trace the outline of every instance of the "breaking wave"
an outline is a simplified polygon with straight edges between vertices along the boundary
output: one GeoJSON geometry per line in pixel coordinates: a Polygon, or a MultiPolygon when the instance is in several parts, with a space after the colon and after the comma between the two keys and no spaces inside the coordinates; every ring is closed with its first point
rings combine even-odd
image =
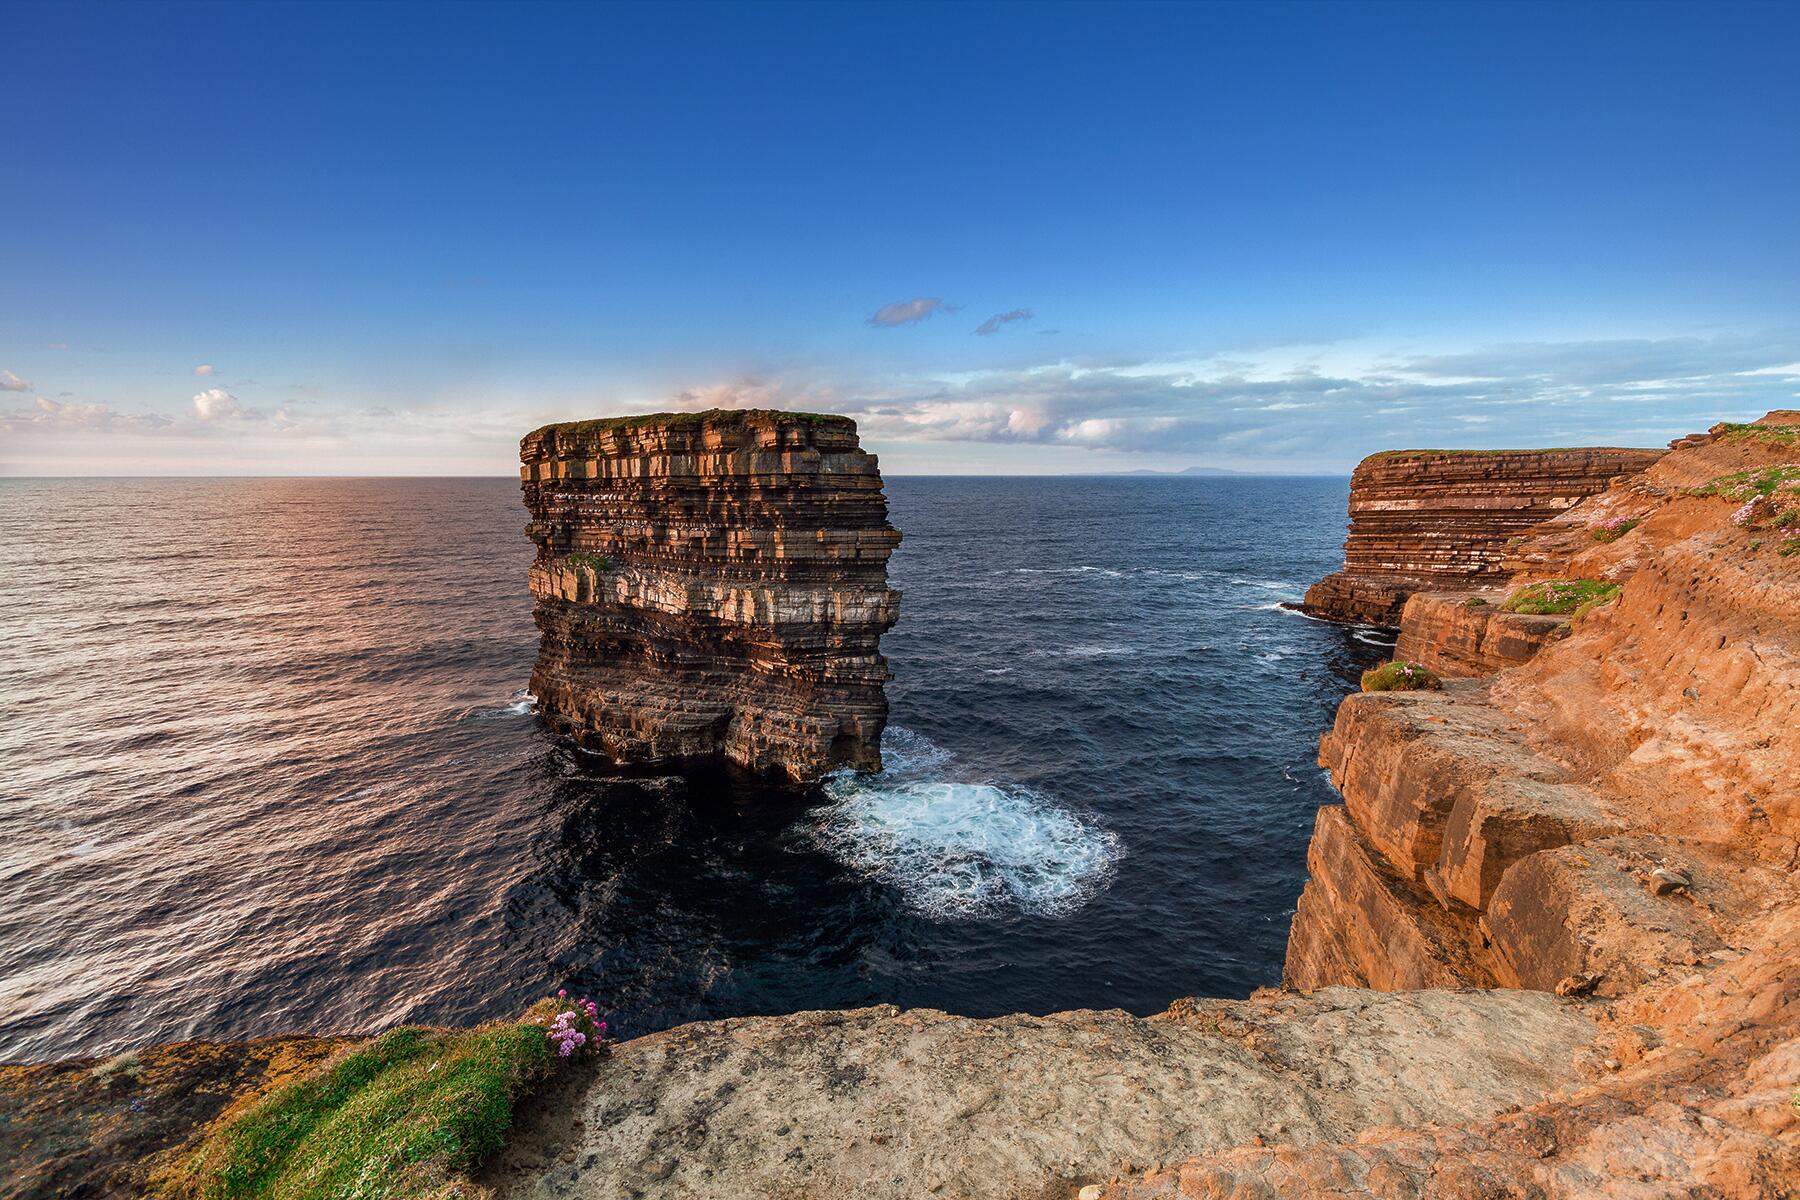
{"type": "Polygon", "coordinates": [[[819,846],[848,867],[891,885],[912,909],[939,921],[987,919],[1014,913],[1051,918],[1073,912],[1099,893],[1111,879],[1121,851],[1118,837],[1020,784],[939,779],[951,756],[925,738],[902,729],[890,729],[883,741],[888,768],[878,776],[836,775],[825,786],[832,803],[814,815],[813,838],[819,846]]]}

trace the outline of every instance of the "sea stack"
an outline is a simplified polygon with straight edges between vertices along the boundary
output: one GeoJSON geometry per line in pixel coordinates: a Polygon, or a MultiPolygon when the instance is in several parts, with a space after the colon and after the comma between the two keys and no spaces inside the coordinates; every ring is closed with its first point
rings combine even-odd
{"type": "Polygon", "coordinates": [[[528,575],[542,641],[531,685],[545,719],[580,742],[623,760],[718,758],[805,782],[841,767],[878,771],[888,672],[878,641],[898,617],[899,593],[887,586],[886,564],[901,535],[890,525],[876,457],[860,449],[855,422],[842,416],[763,410],[715,410],[569,422],[542,427],[521,440],[523,492],[538,553],[528,575]]]}
{"type": "Polygon", "coordinates": [[[1331,620],[1398,627],[1405,602],[1414,592],[1483,586],[1508,577],[1504,561],[1509,541],[1608,487],[1617,478],[1645,470],[1665,452],[1651,449],[1588,448],[1544,450],[1408,450],[1379,452],[1363,460],[1352,474],[1344,568],[1309,587],[1301,607],[1306,614],[1331,620]]]}

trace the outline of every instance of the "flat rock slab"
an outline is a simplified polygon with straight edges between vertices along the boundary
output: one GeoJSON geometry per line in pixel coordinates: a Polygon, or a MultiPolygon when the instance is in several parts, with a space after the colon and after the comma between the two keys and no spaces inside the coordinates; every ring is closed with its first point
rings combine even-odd
{"type": "Polygon", "coordinates": [[[1516,991],[1436,991],[1390,994],[1334,987],[1311,994],[1267,994],[1249,1001],[1183,1002],[1148,1020],[1114,1010],[978,1019],[888,1007],[699,1023],[618,1044],[584,1089],[527,1118],[485,1181],[503,1197],[701,1198],[1065,1197],[1130,1165],[1145,1167],[1247,1143],[1311,1145],[1346,1140],[1370,1128],[1478,1120],[1577,1081],[1576,1055],[1596,1034],[1578,1007],[1545,994],[1516,991]]]}

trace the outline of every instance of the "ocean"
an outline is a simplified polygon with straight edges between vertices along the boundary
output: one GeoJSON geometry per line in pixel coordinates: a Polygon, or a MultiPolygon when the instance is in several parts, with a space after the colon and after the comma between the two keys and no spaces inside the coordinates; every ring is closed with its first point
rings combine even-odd
{"type": "Polygon", "coordinates": [[[559,987],[596,997],[619,1037],[699,1018],[890,1003],[978,1015],[1100,1006],[1150,1014],[1182,995],[1240,996],[1277,980],[1315,808],[1334,798],[1315,760],[1317,737],[1361,670],[1385,658],[1384,635],[1315,622],[1278,607],[1341,562],[1346,479],[1213,477],[893,478],[887,480],[892,522],[906,534],[890,570],[903,615],[883,644],[894,675],[884,773],[796,789],[721,768],[617,767],[545,731],[525,690],[536,648],[524,573],[532,553],[515,480],[488,479],[0,480],[0,1061],[101,1053],[170,1039],[375,1029],[398,1021],[460,1023],[507,1015],[559,987]]]}

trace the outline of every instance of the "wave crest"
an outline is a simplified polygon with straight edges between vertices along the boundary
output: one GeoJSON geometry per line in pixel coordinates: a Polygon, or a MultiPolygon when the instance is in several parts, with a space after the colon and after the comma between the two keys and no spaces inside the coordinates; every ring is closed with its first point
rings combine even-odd
{"type": "Polygon", "coordinates": [[[814,841],[843,864],[895,888],[909,907],[936,920],[987,919],[1010,913],[1052,917],[1074,912],[1102,890],[1112,877],[1121,849],[1118,837],[1023,785],[922,778],[949,764],[949,754],[910,731],[890,730],[883,747],[894,769],[877,776],[838,775],[826,782],[832,803],[815,814],[814,841]]]}

